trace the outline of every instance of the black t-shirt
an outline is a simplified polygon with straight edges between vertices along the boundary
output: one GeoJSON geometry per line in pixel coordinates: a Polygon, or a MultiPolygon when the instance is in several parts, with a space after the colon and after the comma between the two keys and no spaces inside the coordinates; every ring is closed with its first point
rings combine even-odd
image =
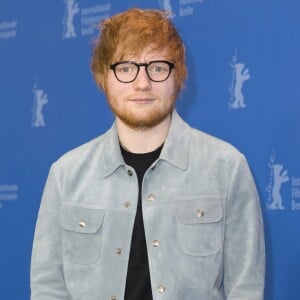
{"type": "Polygon", "coordinates": [[[131,246],[128,267],[124,300],[153,300],[152,295],[148,260],[146,243],[142,211],[141,196],[141,187],[144,173],[159,156],[162,148],[162,146],[152,152],[140,154],[131,153],[121,147],[121,151],[125,162],[134,168],[138,176],[139,190],[138,204],[132,236],[131,246]]]}

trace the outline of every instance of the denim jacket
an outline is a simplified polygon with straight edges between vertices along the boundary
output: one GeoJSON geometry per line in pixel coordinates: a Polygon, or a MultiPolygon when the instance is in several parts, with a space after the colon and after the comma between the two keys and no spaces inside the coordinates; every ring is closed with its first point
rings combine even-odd
{"type": "MultiPolygon", "coordinates": [[[[228,144],[188,126],[174,110],[169,132],[160,156],[145,173],[142,185],[142,205],[152,290],[154,300],[262,300],[264,287],[264,250],[263,227],[257,191],[244,156],[228,144]]],[[[31,300],[124,300],[124,294],[131,238],[138,198],[138,181],[134,169],[124,163],[120,149],[115,123],[105,134],[69,152],[52,165],[44,191],[35,232],[31,269],[31,300]]]]}

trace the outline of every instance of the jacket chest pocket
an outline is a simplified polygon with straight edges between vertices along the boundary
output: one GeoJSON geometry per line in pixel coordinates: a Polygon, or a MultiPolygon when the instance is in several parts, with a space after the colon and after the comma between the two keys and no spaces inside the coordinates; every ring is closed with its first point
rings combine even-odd
{"type": "Polygon", "coordinates": [[[100,257],[102,245],[102,226],[104,218],[104,210],[87,208],[79,206],[63,205],[60,214],[60,225],[62,229],[62,241],[63,259],[68,262],[78,264],[87,265],[97,263],[100,257]]]}
{"type": "Polygon", "coordinates": [[[212,197],[207,197],[205,198],[201,198],[197,200],[187,200],[176,204],[176,208],[177,228],[178,238],[181,250],[186,254],[194,256],[208,256],[216,253],[221,249],[223,240],[223,213],[220,199],[212,197]]]}

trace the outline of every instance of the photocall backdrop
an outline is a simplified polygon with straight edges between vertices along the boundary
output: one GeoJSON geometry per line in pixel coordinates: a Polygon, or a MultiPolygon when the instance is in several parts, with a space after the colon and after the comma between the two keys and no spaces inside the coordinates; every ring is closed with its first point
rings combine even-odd
{"type": "Polygon", "coordinates": [[[300,108],[299,72],[300,68],[300,3],[296,0],[164,0],[119,1],[95,0],[18,1],[14,0],[1,0],[0,5],[0,268],[0,300],[25,300],[30,298],[29,279],[30,261],[35,222],[43,189],[50,165],[65,152],[91,139],[107,130],[111,125],[113,118],[104,96],[95,85],[89,67],[93,40],[97,35],[96,24],[104,18],[132,7],[165,9],[170,11],[170,17],[177,27],[186,45],[189,76],[185,89],[177,103],[178,112],[193,126],[232,143],[246,155],[258,187],[265,225],[267,260],[266,287],[265,300],[300,300],[300,156],[299,152],[300,108]]]}

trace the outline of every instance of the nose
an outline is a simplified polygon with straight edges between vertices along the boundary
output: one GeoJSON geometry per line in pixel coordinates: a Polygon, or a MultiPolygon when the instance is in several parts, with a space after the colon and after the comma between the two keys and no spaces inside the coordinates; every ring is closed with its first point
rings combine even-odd
{"type": "Polygon", "coordinates": [[[150,88],[151,88],[151,81],[146,72],[146,70],[144,66],[142,68],[141,66],[138,74],[136,78],[133,83],[135,89],[142,90],[146,90],[150,88]]]}

